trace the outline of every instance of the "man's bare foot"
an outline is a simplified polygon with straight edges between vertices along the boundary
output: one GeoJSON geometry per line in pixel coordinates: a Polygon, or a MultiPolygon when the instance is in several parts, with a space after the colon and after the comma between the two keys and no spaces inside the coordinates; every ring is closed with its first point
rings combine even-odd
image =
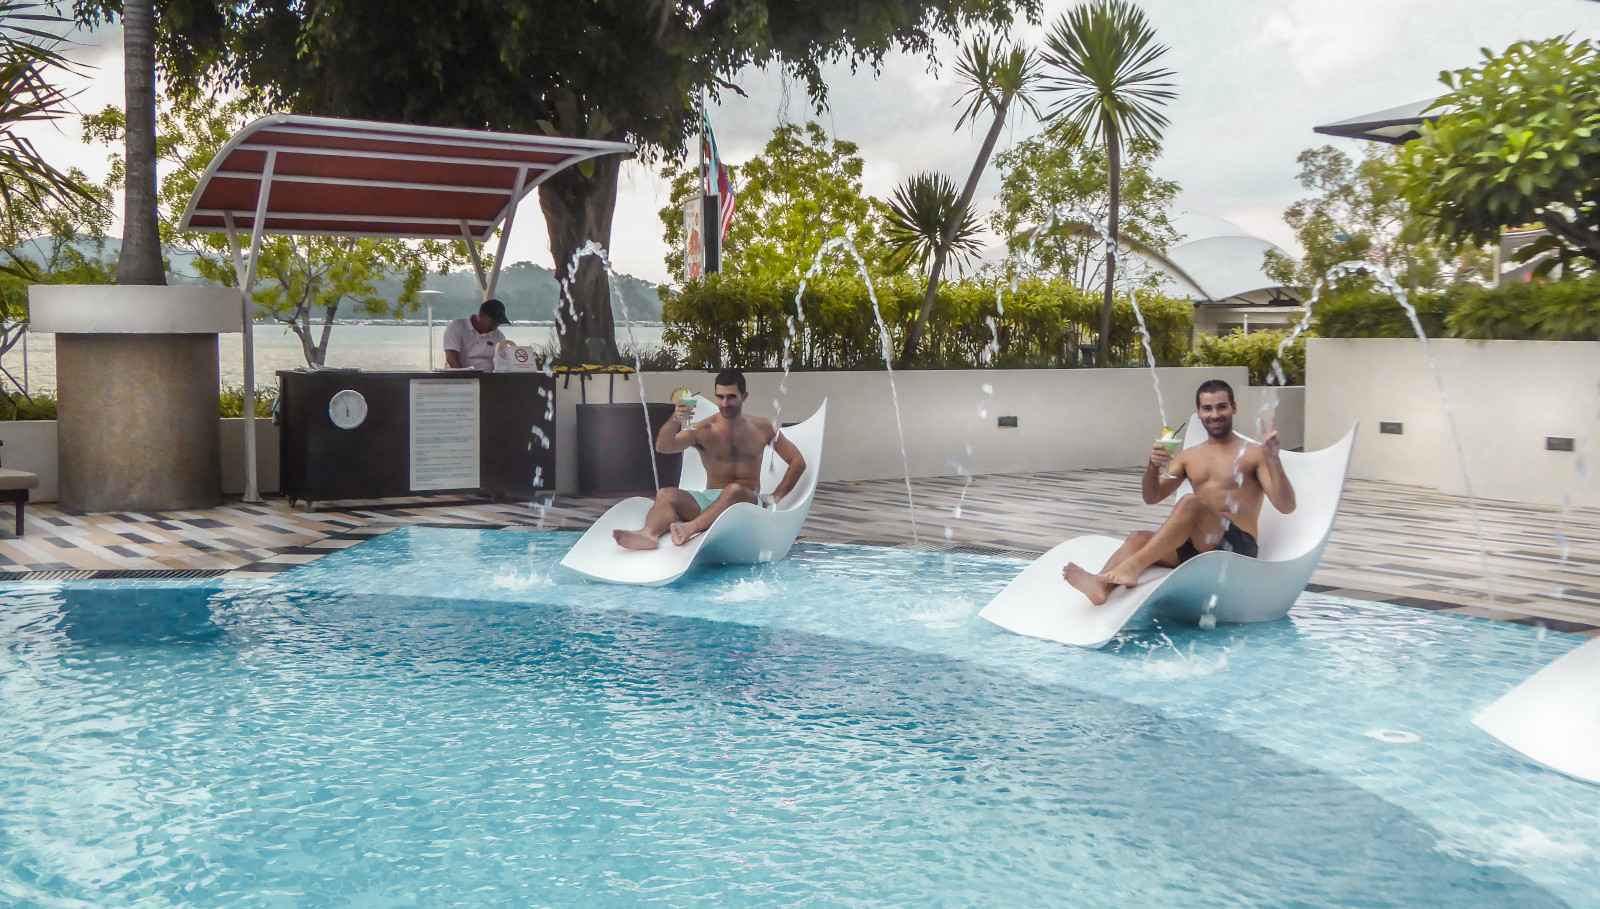
{"type": "Polygon", "coordinates": [[[650,550],[658,548],[658,539],[641,531],[635,531],[613,530],[614,539],[618,545],[626,549],[635,550],[650,550]]]}
{"type": "Polygon", "coordinates": [[[1129,562],[1125,561],[1113,569],[1101,572],[1099,579],[1110,588],[1121,587],[1133,587],[1137,585],[1139,576],[1143,570],[1130,567],[1129,562]]]}
{"type": "Polygon", "coordinates": [[[695,528],[688,522],[676,522],[671,524],[669,530],[673,543],[680,546],[684,545],[700,533],[701,531],[695,528]]]}
{"type": "Polygon", "coordinates": [[[1102,605],[1106,602],[1109,591],[1104,582],[1098,577],[1075,563],[1070,563],[1063,569],[1063,576],[1067,583],[1082,593],[1094,605],[1102,605]]]}

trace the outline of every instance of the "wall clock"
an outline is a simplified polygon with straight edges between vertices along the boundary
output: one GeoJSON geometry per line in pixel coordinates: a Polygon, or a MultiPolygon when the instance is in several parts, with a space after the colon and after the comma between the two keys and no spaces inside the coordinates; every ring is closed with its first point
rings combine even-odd
{"type": "Polygon", "coordinates": [[[363,395],[352,389],[344,389],[333,395],[329,402],[329,418],[336,427],[347,430],[352,430],[362,425],[368,414],[368,405],[363,395]]]}

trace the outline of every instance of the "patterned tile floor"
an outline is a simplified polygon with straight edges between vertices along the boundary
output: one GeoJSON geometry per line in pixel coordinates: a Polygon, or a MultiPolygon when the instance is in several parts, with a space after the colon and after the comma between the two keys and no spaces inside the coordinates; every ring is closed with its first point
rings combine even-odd
{"type": "MultiPolygon", "coordinates": [[[[1600,633],[1600,510],[1542,507],[1490,501],[1477,504],[1491,556],[1485,561],[1477,550],[1469,501],[1420,488],[1352,480],[1331,541],[1314,581],[1315,588],[1360,598],[1548,625],[1556,629],[1600,633]],[[1564,558],[1557,532],[1567,541],[1564,558]]],[[[0,580],[187,575],[267,576],[404,524],[583,529],[603,511],[610,499],[561,497],[549,508],[449,497],[347,503],[315,512],[292,510],[280,499],[256,506],[233,502],[205,511],[72,516],[46,504],[28,508],[24,538],[11,536],[9,512],[0,516],[0,580]]],[[[821,483],[803,539],[1038,554],[1064,538],[1092,531],[1116,535],[1157,525],[1166,511],[1140,502],[1136,470],[1088,470],[1068,472],[993,476],[915,480],[918,532],[914,543],[904,482],[895,480],[821,483]]]]}

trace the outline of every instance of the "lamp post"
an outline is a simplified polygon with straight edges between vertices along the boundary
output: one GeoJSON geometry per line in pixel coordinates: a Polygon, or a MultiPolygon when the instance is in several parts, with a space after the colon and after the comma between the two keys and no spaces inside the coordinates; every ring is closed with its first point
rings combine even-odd
{"type": "Polygon", "coordinates": [[[442,291],[434,290],[423,290],[418,293],[429,298],[426,302],[427,324],[428,367],[431,372],[434,368],[433,305],[433,297],[442,295],[442,291]]]}

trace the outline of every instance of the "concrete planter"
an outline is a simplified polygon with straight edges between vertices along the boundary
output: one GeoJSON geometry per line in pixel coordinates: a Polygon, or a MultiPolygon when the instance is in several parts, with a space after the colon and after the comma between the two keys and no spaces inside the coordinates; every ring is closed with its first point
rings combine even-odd
{"type": "Polygon", "coordinates": [[[211,507],[221,502],[220,440],[217,415],[219,379],[217,333],[240,330],[240,308],[238,291],[209,287],[39,285],[30,288],[30,320],[35,330],[57,334],[59,501],[62,508],[71,512],[158,511],[211,507]]]}

